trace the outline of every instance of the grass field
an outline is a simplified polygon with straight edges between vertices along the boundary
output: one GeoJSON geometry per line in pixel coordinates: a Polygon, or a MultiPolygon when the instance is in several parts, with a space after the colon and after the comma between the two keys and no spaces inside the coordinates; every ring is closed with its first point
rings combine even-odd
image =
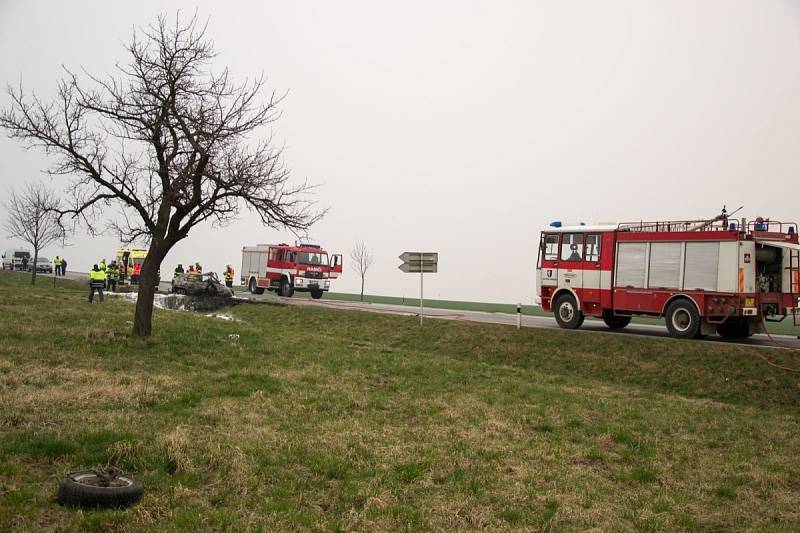
{"type": "Polygon", "coordinates": [[[83,286],[29,287],[19,275],[0,273],[0,530],[126,530],[176,531],[189,529],[322,530],[595,530],[797,531],[800,527],[800,377],[765,366],[758,352],[784,365],[800,367],[800,355],[784,351],[664,339],[482,325],[452,321],[429,321],[421,331],[414,318],[268,304],[242,304],[232,309],[236,323],[183,312],[157,311],[152,339],[129,337],[132,304],[116,299],[89,306],[83,286]],[[53,501],[57,484],[66,471],[110,464],[126,469],[146,485],[144,500],[128,510],[78,510],[63,508],[53,501]]]}

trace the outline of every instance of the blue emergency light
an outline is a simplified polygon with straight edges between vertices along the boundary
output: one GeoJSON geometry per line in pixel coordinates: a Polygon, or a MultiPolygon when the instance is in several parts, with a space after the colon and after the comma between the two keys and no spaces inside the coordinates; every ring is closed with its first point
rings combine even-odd
{"type": "Polygon", "coordinates": [[[560,221],[554,221],[550,223],[549,226],[554,228],[558,228],[562,227],[562,222],[560,221]]]}

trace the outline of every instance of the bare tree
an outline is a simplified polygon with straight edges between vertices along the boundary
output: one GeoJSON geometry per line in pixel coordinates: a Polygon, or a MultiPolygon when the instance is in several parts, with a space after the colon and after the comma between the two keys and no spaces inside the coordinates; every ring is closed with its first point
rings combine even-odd
{"type": "Polygon", "coordinates": [[[7,212],[7,219],[2,226],[10,237],[19,239],[30,245],[33,249],[33,256],[31,284],[35,286],[37,273],[37,263],[40,250],[57,241],[65,239],[65,232],[58,220],[58,212],[60,208],[60,199],[42,184],[37,182],[28,184],[21,193],[10,191],[10,199],[3,204],[7,212]]]}
{"type": "Polygon", "coordinates": [[[150,248],[143,264],[132,333],[141,336],[151,335],[153,302],[157,270],[170,249],[200,223],[208,221],[220,227],[238,216],[242,204],[257,214],[266,226],[305,230],[325,213],[313,211],[307,195],[311,188],[307,184],[289,185],[289,170],[283,165],[282,148],[274,146],[271,135],[253,142],[248,137],[279,118],[278,105],[282,98],[272,92],[263,104],[258,101],[264,85],[264,77],[235,84],[226,68],[216,75],[209,70],[216,53],[203,25],[194,17],[186,23],[177,16],[173,25],[162,16],[154,25],[135,33],[126,49],[132,59],[128,65],[118,64],[114,73],[102,78],[86,74],[93,87],[88,88],[70,71],[58,84],[58,97],[48,104],[33,94],[26,96],[21,88],[7,88],[13,104],[0,115],[0,126],[29,147],[39,147],[55,159],[50,174],[70,175],[70,205],[61,212],[74,222],[86,224],[91,232],[112,229],[124,243],[146,242],[150,248]]]}
{"type": "Polygon", "coordinates": [[[350,258],[353,262],[349,266],[360,276],[361,282],[360,300],[364,301],[364,290],[366,273],[373,263],[373,256],[370,250],[368,249],[363,241],[358,241],[350,252],[350,258]]]}

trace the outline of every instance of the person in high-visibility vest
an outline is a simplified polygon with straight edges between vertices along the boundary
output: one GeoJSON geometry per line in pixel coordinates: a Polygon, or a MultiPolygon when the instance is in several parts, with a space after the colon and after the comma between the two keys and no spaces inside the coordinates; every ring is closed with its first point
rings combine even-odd
{"type": "Polygon", "coordinates": [[[132,271],[131,280],[131,284],[138,284],[141,273],[142,264],[137,262],[138,263],[134,263],[132,271]]]}
{"type": "Polygon", "coordinates": [[[92,304],[95,291],[97,291],[99,295],[99,300],[101,304],[104,300],[104,294],[103,290],[105,286],[106,274],[102,269],[101,271],[97,263],[89,273],[89,281],[90,289],[88,302],[92,304]]]}
{"type": "Polygon", "coordinates": [[[112,261],[112,263],[107,267],[106,272],[106,288],[107,290],[116,292],[117,288],[117,282],[119,274],[119,268],[116,261],[112,261]]]}
{"type": "Polygon", "coordinates": [[[99,270],[104,271],[106,271],[106,263],[105,259],[103,259],[99,262],[98,266],[99,270]]]}
{"type": "Polygon", "coordinates": [[[230,264],[228,264],[225,269],[224,274],[225,285],[230,288],[233,288],[234,270],[230,264]]]}
{"type": "Polygon", "coordinates": [[[62,261],[60,257],[61,256],[56,256],[53,262],[54,262],[55,272],[55,276],[61,276],[62,261]]]}

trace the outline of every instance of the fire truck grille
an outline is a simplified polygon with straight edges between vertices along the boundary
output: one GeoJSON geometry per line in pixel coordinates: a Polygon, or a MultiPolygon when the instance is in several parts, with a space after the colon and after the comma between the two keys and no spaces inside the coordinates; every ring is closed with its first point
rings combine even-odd
{"type": "Polygon", "coordinates": [[[322,273],[320,272],[307,271],[305,277],[309,278],[320,279],[322,278],[322,273]]]}

